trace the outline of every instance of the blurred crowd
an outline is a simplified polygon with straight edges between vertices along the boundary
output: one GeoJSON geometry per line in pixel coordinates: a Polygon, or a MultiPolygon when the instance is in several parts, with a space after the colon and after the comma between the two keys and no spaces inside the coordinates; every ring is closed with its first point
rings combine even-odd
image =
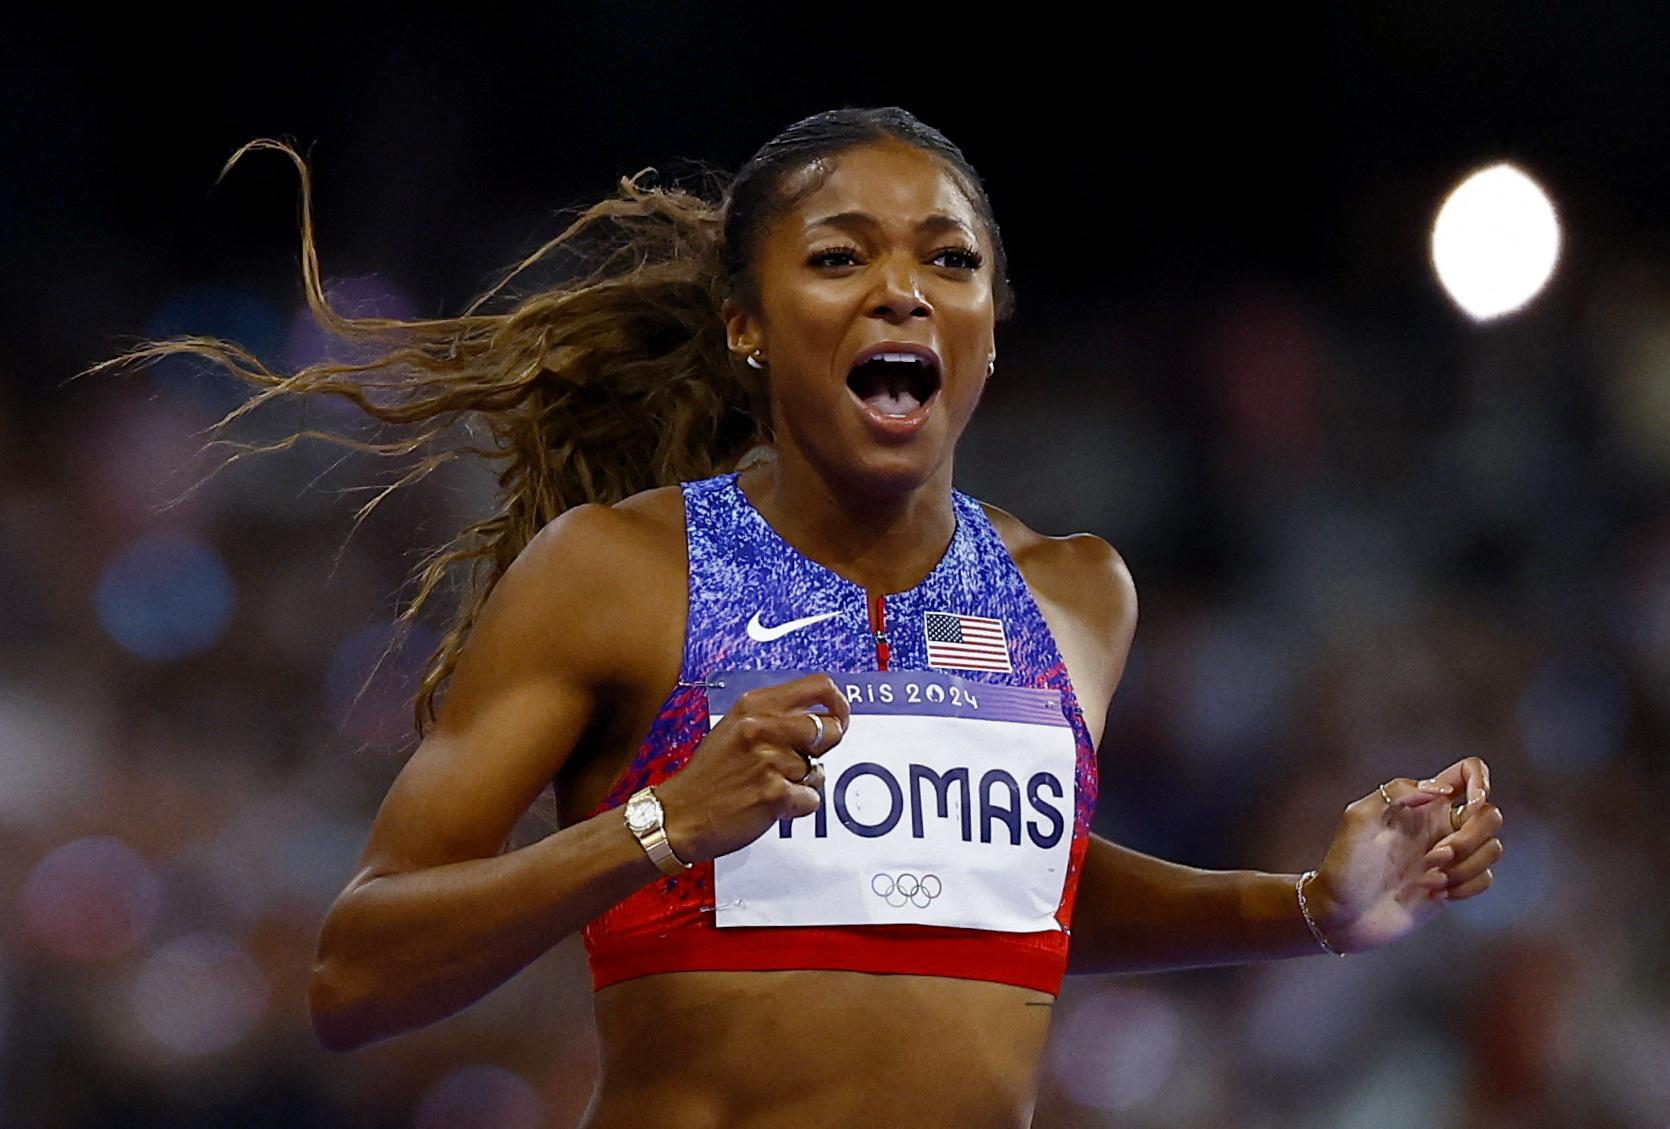
{"type": "MultiPolygon", "coordinates": [[[[1319,863],[1342,807],[1392,776],[1426,776],[1469,754],[1489,762],[1507,850],[1489,893],[1450,907],[1418,935],[1372,954],[1067,982],[1045,1063],[1038,1127],[1368,1129],[1408,1123],[1471,1129],[1661,1129],[1670,1119],[1670,999],[1666,743],[1670,714],[1670,281],[1662,264],[1621,259],[1584,264],[1585,275],[1504,322],[1474,327],[1438,304],[1366,316],[1292,280],[1236,277],[1184,296],[1161,282],[1077,306],[1024,297],[1020,321],[999,330],[999,368],[957,454],[956,485],[1050,534],[1092,530],[1121,549],[1139,585],[1142,624],[1103,742],[1099,834],[1192,866],[1297,872],[1319,863]]],[[[0,1127],[235,1127],[572,1127],[586,1104],[598,1060],[583,951],[572,937],[486,999],[444,1023],[340,1057],[315,1044],[306,1015],[305,987],[322,913],[350,875],[378,803],[411,747],[411,692],[441,621],[429,623],[381,662],[416,557],[488,510],[489,475],[461,465],[394,496],[350,537],[355,507],[399,469],[318,441],[224,465],[203,431],[245,393],[213,369],[181,363],[62,384],[48,407],[0,397],[0,1127]]],[[[283,367],[307,363],[328,347],[306,314],[260,291],[184,278],[132,334],[222,333],[283,367]]],[[[302,426],[352,429],[352,408],[320,404],[258,412],[235,436],[268,443],[302,426]]],[[[332,294],[363,312],[413,313],[397,278],[335,279],[332,294]]],[[[81,365],[115,350],[89,329],[81,365]]],[[[517,842],[549,832],[530,817],[517,842]]]]}

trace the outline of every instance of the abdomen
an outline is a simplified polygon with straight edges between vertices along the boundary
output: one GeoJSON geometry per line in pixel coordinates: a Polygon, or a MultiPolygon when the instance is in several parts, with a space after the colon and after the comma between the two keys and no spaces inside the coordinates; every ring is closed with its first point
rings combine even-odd
{"type": "Polygon", "coordinates": [[[796,969],[788,972],[693,972],[640,977],[602,989],[594,996],[602,1053],[602,1075],[583,1129],[616,1129],[653,1124],[659,1129],[803,1129],[807,1126],[861,1129],[907,1124],[915,1129],[1016,1129],[1029,1125],[1055,997],[1045,992],[992,982],[925,976],[796,969]]]}

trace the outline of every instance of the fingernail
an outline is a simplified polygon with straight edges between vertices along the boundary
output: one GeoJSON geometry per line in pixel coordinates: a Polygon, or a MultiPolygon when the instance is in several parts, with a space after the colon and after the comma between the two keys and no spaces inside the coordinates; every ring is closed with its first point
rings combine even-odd
{"type": "Polygon", "coordinates": [[[1418,787],[1423,791],[1441,794],[1449,794],[1452,790],[1449,785],[1440,784],[1434,779],[1430,778],[1419,782],[1418,787]]]}

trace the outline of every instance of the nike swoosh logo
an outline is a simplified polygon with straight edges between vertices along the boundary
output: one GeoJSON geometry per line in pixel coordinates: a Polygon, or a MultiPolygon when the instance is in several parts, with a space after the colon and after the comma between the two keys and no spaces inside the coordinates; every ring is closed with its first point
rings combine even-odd
{"type": "Polygon", "coordinates": [[[747,635],[756,642],[770,642],[807,626],[838,615],[838,610],[788,621],[774,626],[766,626],[761,623],[762,611],[756,611],[747,624],[747,635]]]}

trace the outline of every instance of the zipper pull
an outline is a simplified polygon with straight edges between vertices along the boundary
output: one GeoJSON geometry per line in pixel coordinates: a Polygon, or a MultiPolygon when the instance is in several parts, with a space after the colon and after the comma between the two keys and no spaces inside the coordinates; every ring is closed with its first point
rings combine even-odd
{"type": "Polygon", "coordinates": [[[878,669],[885,672],[888,668],[888,663],[890,652],[886,630],[884,596],[878,593],[873,598],[873,602],[870,608],[870,623],[876,646],[878,669]]]}

